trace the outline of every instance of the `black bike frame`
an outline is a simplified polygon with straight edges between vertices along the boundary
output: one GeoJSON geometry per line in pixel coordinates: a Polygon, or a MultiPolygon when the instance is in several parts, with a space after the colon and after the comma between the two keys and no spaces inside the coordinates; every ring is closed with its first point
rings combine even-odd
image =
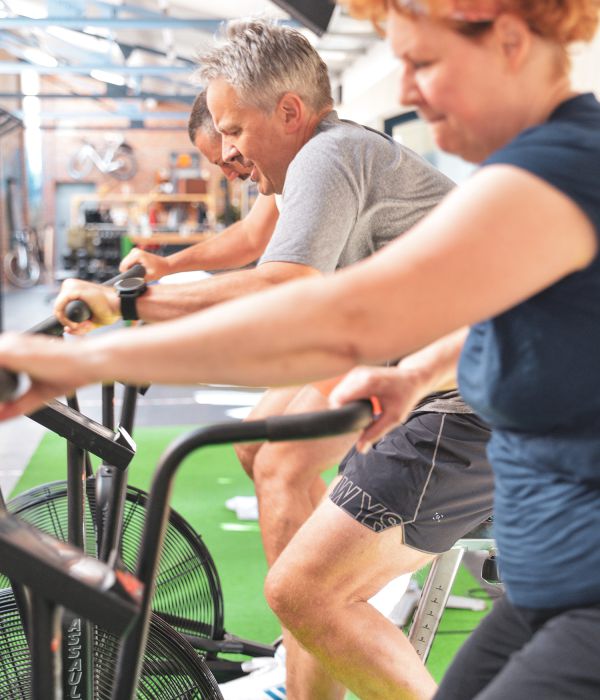
{"type": "MultiPolygon", "coordinates": [[[[125,429],[114,432],[111,426],[103,426],[80,414],[76,396],[68,397],[66,406],[58,401],[50,402],[29,417],[67,440],[67,489],[68,543],[80,549],[85,550],[85,526],[86,478],[92,474],[89,453],[97,455],[118,474],[125,471],[134,455],[135,447],[125,429]]],[[[70,698],[87,698],[92,696],[93,662],[91,628],[85,619],[65,611],[62,616],[62,630],[63,658],[67,660],[62,672],[63,695],[70,698]]],[[[55,628],[57,617],[56,611],[40,599],[36,603],[39,619],[47,622],[39,634],[46,636],[40,647],[46,648],[50,628],[55,628]]],[[[59,336],[63,335],[63,325],[53,315],[27,332],[59,336]]],[[[67,305],[66,314],[72,321],[86,321],[91,315],[89,307],[82,301],[72,301],[67,305]]],[[[107,287],[122,279],[134,276],[145,276],[144,266],[137,265],[105,283],[107,287]]],[[[112,398],[110,403],[105,400],[105,422],[112,423],[112,398]]],[[[38,662],[46,677],[40,684],[48,683],[48,665],[43,659],[38,662]]],[[[110,508],[113,515],[122,512],[122,505],[112,502],[110,508]]],[[[104,512],[99,511],[99,521],[101,532],[104,512]]],[[[113,531],[110,536],[118,539],[118,531],[113,531]]],[[[103,398],[111,398],[108,388],[103,398]]],[[[19,593],[19,603],[24,596],[19,593]]],[[[133,413],[128,424],[133,422],[133,413]]]]}
{"type": "Polygon", "coordinates": [[[369,424],[373,418],[372,404],[368,401],[359,401],[335,410],[294,415],[273,417],[258,421],[218,424],[197,430],[175,441],[161,457],[152,482],[136,572],[136,578],[145,586],[140,617],[122,642],[119,653],[115,685],[112,700],[132,700],[136,693],[148,631],[152,597],[168,517],[170,496],[175,475],[185,458],[192,452],[200,447],[237,442],[298,440],[325,437],[358,430],[369,424]]]}

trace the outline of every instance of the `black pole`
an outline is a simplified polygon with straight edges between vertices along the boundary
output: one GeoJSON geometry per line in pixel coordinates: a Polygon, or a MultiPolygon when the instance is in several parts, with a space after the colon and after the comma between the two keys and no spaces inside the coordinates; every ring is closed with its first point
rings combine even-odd
{"type": "Polygon", "coordinates": [[[265,420],[219,424],[200,429],[183,436],[171,444],[161,458],[154,475],[149,497],[137,566],[136,577],[144,586],[141,612],[132,630],[122,641],[120,646],[112,700],[133,700],[136,694],[148,632],[152,600],[169,511],[169,502],[175,474],[185,458],[193,451],[202,446],[267,440],[278,441],[324,437],[357,430],[366,426],[372,421],[372,407],[369,401],[358,401],[336,410],[269,418],[265,420]]]}
{"type": "MultiPolygon", "coordinates": [[[[27,588],[19,583],[9,579],[9,581],[15,600],[23,628],[24,629],[29,643],[30,639],[29,633],[30,629],[31,607],[31,602],[29,596],[29,592],[27,588]]],[[[7,513],[6,504],[2,490],[0,488],[0,513],[7,513]]]]}
{"type": "Polygon", "coordinates": [[[112,430],[114,429],[114,402],[115,392],[114,383],[102,384],[102,424],[112,430]]]}
{"type": "Polygon", "coordinates": [[[58,700],[62,697],[60,681],[61,672],[60,643],[61,636],[58,611],[54,604],[38,595],[31,595],[32,609],[30,632],[30,643],[32,670],[31,684],[33,700],[58,700]]]}
{"type": "MultiPolygon", "coordinates": [[[[63,694],[65,698],[92,698],[93,685],[92,632],[91,625],[79,617],[64,611],[62,617],[62,646],[64,662],[62,673],[63,694]]],[[[91,468],[89,454],[84,450],[67,441],[67,496],[68,542],[85,552],[86,546],[85,504],[87,495],[86,488],[86,477],[91,468]]],[[[75,395],[66,400],[70,408],[79,411],[79,404],[75,395]]]]}
{"type": "MultiPolygon", "coordinates": [[[[219,439],[209,427],[195,432],[176,441],[167,450],[166,454],[162,457],[156,470],[150,492],[137,567],[136,576],[144,586],[144,590],[141,611],[136,623],[121,643],[118,658],[112,700],[133,700],[136,694],[143,661],[148,632],[154,586],[168,518],[168,507],[175,471],[187,454],[205,444],[220,444],[232,442],[231,432],[227,430],[224,439],[219,439]]],[[[258,439],[253,424],[230,424],[227,428],[251,426],[244,438],[238,438],[245,442],[258,439]]]]}
{"type": "MultiPolygon", "coordinates": [[[[98,470],[96,478],[96,498],[98,517],[99,546],[98,555],[100,560],[108,562],[112,552],[118,552],[121,534],[127,487],[127,469],[122,469],[103,463],[98,470]]],[[[133,428],[138,391],[136,387],[130,386],[125,386],[122,401],[122,408],[120,426],[130,434],[133,428]]]]}

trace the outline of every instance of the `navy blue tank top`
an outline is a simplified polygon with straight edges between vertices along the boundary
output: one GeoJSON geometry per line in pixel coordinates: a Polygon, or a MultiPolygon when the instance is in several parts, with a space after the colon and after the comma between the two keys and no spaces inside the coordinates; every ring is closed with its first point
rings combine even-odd
{"type": "MultiPolygon", "coordinates": [[[[496,477],[495,524],[502,574],[511,602],[529,608],[552,608],[600,602],[600,256],[585,269],[570,275],[507,312],[471,328],[459,365],[459,383],[462,396],[493,429],[488,451],[496,477]]],[[[570,197],[589,218],[600,238],[600,105],[592,94],[582,94],[561,104],[544,124],[528,129],[482,164],[509,164],[531,172],[570,197]]]]}

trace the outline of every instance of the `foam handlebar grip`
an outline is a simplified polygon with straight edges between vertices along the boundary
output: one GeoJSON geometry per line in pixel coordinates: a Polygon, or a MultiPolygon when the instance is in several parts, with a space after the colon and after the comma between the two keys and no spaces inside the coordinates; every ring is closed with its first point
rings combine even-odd
{"type": "Polygon", "coordinates": [[[265,420],[268,440],[274,441],[308,439],[323,437],[361,430],[372,422],[374,416],[373,403],[367,399],[349,403],[337,409],[306,413],[296,415],[276,416],[270,417],[265,420]]]}
{"type": "Polygon", "coordinates": [[[103,286],[114,286],[117,282],[127,278],[138,277],[145,278],[146,270],[144,266],[138,263],[134,265],[127,270],[119,274],[103,283],[103,286]]]}
{"type": "Polygon", "coordinates": [[[87,304],[81,300],[73,300],[66,305],[65,310],[65,314],[70,321],[77,323],[89,320],[92,316],[91,310],[87,304]]]}
{"type": "Polygon", "coordinates": [[[0,402],[5,402],[11,400],[15,397],[19,384],[18,375],[8,370],[0,368],[0,402]]]}
{"type": "MultiPolygon", "coordinates": [[[[27,331],[28,334],[41,334],[57,336],[63,336],[63,325],[57,320],[55,316],[51,316],[27,331]]],[[[65,310],[66,314],[70,320],[78,323],[89,319],[92,315],[88,306],[82,300],[74,300],[68,304],[65,310]]],[[[144,266],[140,264],[136,264],[127,270],[104,282],[102,286],[112,286],[122,279],[133,277],[144,277],[146,273],[144,266]]]]}

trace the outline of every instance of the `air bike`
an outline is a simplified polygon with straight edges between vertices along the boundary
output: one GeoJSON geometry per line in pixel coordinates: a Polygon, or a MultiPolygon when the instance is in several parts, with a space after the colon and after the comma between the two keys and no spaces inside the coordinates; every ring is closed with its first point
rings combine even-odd
{"type": "MultiPolygon", "coordinates": [[[[198,447],[236,442],[295,440],[322,437],[358,430],[371,422],[372,410],[369,402],[357,402],[336,410],[240,423],[218,424],[197,430],[172,443],[159,462],[149,496],[126,486],[125,473],[136,449],[123,425],[117,431],[86,418],[77,410],[75,398],[66,405],[53,401],[30,417],[66,438],[69,476],[60,498],[55,497],[59,489],[53,484],[12,501],[10,512],[0,503],[0,570],[7,578],[7,588],[0,592],[0,697],[10,699],[57,700],[61,698],[128,700],[139,697],[150,700],[222,698],[206,661],[197,653],[186,638],[166,622],[177,587],[164,597],[165,614],[153,612],[166,579],[163,549],[173,528],[178,531],[168,505],[174,475],[184,459],[198,447]],[[57,540],[24,521],[39,505],[52,515],[40,519],[54,521],[53,532],[68,542],[57,540]],[[123,546],[129,524],[128,507],[139,511],[132,537],[140,543],[127,552],[123,546]],[[90,471],[88,452],[100,456],[103,463],[96,478],[85,479],[90,471]],[[126,557],[135,563],[127,567],[126,557]]],[[[221,594],[213,562],[203,545],[206,587],[221,594]]],[[[122,422],[131,425],[133,417],[134,389],[126,389],[122,422]]],[[[17,381],[11,373],[0,372],[0,395],[7,396],[17,381]]],[[[209,655],[213,655],[234,638],[209,639],[206,646],[216,645],[209,655]]],[[[201,591],[186,590],[186,596],[203,595],[201,591]]],[[[109,423],[111,410],[105,409],[103,418],[109,423]]],[[[240,651],[241,643],[232,642],[233,651],[240,651]]]]}
{"type": "MultiPolygon", "coordinates": [[[[83,548],[89,554],[107,562],[111,552],[116,552],[126,569],[134,571],[148,500],[148,493],[127,484],[127,468],[133,456],[134,447],[129,437],[132,431],[138,394],[146,392],[145,388],[125,387],[118,431],[114,432],[114,386],[102,386],[102,426],[81,415],[75,395],[69,398],[66,406],[56,400],[29,417],[67,440],[67,480],[37,486],[21,494],[7,504],[8,510],[47,533],[83,548]],[[88,454],[100,455],[103,461],[94,476],[88,454]],[[100,454],[97,449],[104,441],[111,442],[111,449],[100,454]]],[[[214,562],[203,540],[177,512],[170,510],[153,605],[154,611],[202,655],[220,683],[245,674],[242,669],[243,657],[273,656],[276,646],[242,638],[225,631],[222,589],[214,562]],[[233,660],[224,655],[241,655],[242,660],[233,660]]],[[[29,332],[61,336],[64,329],[54,316],[33,327],[29,332]]],[[[73,320],[79,322],[90,317],[90,311],[81,301],[68,304],[66,313],[73,320]]],[[[126,277],[144,277],[145,269],[138,265],[104,284],[111,285],[126,277]]],[[[8,584],[0,578],[0,587],[8,584]]]]}

